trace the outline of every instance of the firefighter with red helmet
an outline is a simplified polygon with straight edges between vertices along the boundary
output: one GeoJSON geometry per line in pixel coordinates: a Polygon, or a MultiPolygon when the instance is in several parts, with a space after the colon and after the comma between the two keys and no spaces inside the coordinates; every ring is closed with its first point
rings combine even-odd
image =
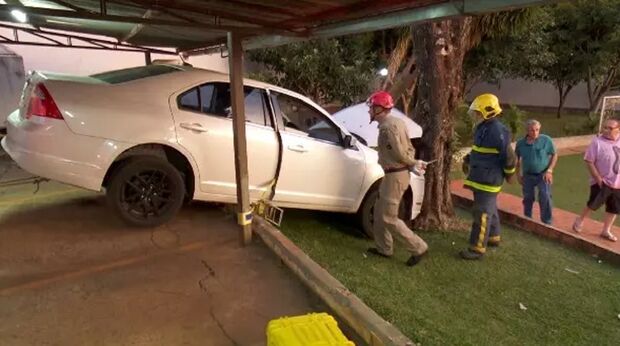
{"type": "Polygon", "coordinates": [[[393,255],[393,237],[403,243],[412,256],[405,262],[409,266],[415,266],[427,252],[428,245],[405,224],[398,216],[399,206],[403,196],[409,184],[409,171],[414,167],[422,172],[426,167],[426,162],[414,159],[415,151],[407,134],[405,122],[389,113],[394,106],[393,97],[385,91],[379,91],[372,94],[367,101],[369,108],[370,122],[375,121],[379,123],[378,151],[379,157],[379,163],[383,168],[385,175],[381,182],[378,199],[375,205],[373,230],[376,247],[368,248],[368,253],[388,258],[393,255]]]}
{"type": "Polygon", "coordinates": [[[498,118],[502,111],[497,97],[492,94],[482,94],[474,99],[469,109],[470,114],[483,119],[476,127],[472,149],[465,159],[463,169],[467,176],[464,182],[465,186],[473,191],[473,221],[468,248],[460,253],[461,258],[469,260],[477,260],[483,257],[487,246],[498,246],[500,242],[500,225],[497,207],[497,197],[505,179],[510,182],[516,170],[516,156],[511,144],[511,135],[509,130],[502,124],[498,118]]]}

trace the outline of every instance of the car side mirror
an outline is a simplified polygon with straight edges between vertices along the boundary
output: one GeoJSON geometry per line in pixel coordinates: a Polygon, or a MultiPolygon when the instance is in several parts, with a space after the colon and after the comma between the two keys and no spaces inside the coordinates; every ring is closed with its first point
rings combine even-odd
{"type": "Polygon", "coordinates": [[[343,145],[345,149],[351,148],[355,146],[356,142],[356,139],[350,135],[345,135],[343,142],[343,145]]]}

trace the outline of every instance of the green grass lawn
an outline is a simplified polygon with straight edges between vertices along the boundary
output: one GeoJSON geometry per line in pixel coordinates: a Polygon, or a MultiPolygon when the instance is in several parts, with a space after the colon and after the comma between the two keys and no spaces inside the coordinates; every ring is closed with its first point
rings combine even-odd
{"type": "Polygon", "coordinates": [[[507,227],[503,228],[501,248],[490,250],[485,259],[478,262],[466,262],[457,257],[458,250],[466,247],[467,231],[419,233],[430,245],[429,255],[418,266],[410,268],[403,265],[408,256],[398,246],[393,260],[364,256],[365,249],[373,243],[359,236],[350,218],[336,214],[286,210],[282,231],[316,261],[325,268],[380,315],[416,342],[426,345],[617,345],[620,335],[620,269],[582,253],[507,227]],[[528,310],[520,310],[519,303],[523,304],[528,310]]]}
{"type": "Polygon", "coordinates": [[[527,112],[526,120],[532,118],[537,119],[541,124],[541,132],[553,137],[560,137],[578,135],[591,134],[595,132],[583,128],[588,121],[587,114],[580,112],[565,112],[559,120],[555,113],[527,112]],[[568,129],[572,129],[575,133],[568,133],[568,129]]]}
{"type": "MultiPolygon", "coordinates": [[[[560,156],[554,172],[554,182],[552,188],[552,195],[554,207],[577,213],[581,212],[585,205],[589,195],[589,174],[583,160],[583,154],[575,154],[577,155],[560,156]]],[[[521,186],[515,180],[515,184],[504,184],[502,191],[513,195],[522,196],[521,186]]],[[[594,219],[602,220],[604,208],[603,208],[592,214],[594,219]]],[[[620,224],[618,219],[616,225],[620,224]]],[[[537,203],[534,208],[538,208],[537,203]]]]}

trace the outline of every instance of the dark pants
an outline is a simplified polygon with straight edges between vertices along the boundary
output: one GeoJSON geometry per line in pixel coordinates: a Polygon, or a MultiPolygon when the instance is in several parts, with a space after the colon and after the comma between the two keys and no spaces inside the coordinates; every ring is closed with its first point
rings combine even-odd
{"type": "Polygon", "coordinates": [[[532,217],[532,210],[535,199],[536,187],[538,190],[538,199],[540,210],[541,221],[546,224],[551,224],[552,220],[552,210],[551,189],[551,185],[544,181],[544,173],[539,174],[523,174],[523,184],[522,188],[523,194],[523,199],[524,213],[526,217],[532,217]]]}
{"type": "Polygon", "coordinates": [[[500,225],[497,207],[497,193],[485,192],[474,190],[473,218],[474,218],[470,235],[470,250],[483,254],[486,252],[487,242],[490,240],[495,243],[499,243],[500,239],[500,225]]]}

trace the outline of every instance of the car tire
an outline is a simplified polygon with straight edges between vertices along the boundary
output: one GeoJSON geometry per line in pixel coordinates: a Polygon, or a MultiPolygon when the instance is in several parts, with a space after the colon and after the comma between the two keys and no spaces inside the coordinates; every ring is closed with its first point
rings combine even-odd
{"type": "MultiPolygon", "coordinates": [[[[373,225],[374,223],[374,207],[379,197],[379,188],[380,184],[376,184],[368,191],[359,209],[357,214],[358,222],[362,229],[363,234],[369,238],[374,239],[373,225]]],[[[404,197],[399,206],[399,217],[407,223],[405,216],[407,215],[407,203],[404,197]]]]}
{"type": "Polygon", "coordinates": [[[373,218],[374,206],[378,199],[379,195],[378,185],[372,187],[367,193],[358,211],[358,222],[362,229],[363,234],[370,238],[370,239],[374,239],[373,226],[373,218]]]}
{"type": "Polygon", "coordinates": [[[120,217],[124,221],[130,225],[141,227],[154,227],[170,221],[179,211],[185,199],[185,190],[184,181],[180,173],[174,166],[164,159],[151,156],[131,157],[116,170],[109,183],[106,196],[109,205],[120,217]]]}

